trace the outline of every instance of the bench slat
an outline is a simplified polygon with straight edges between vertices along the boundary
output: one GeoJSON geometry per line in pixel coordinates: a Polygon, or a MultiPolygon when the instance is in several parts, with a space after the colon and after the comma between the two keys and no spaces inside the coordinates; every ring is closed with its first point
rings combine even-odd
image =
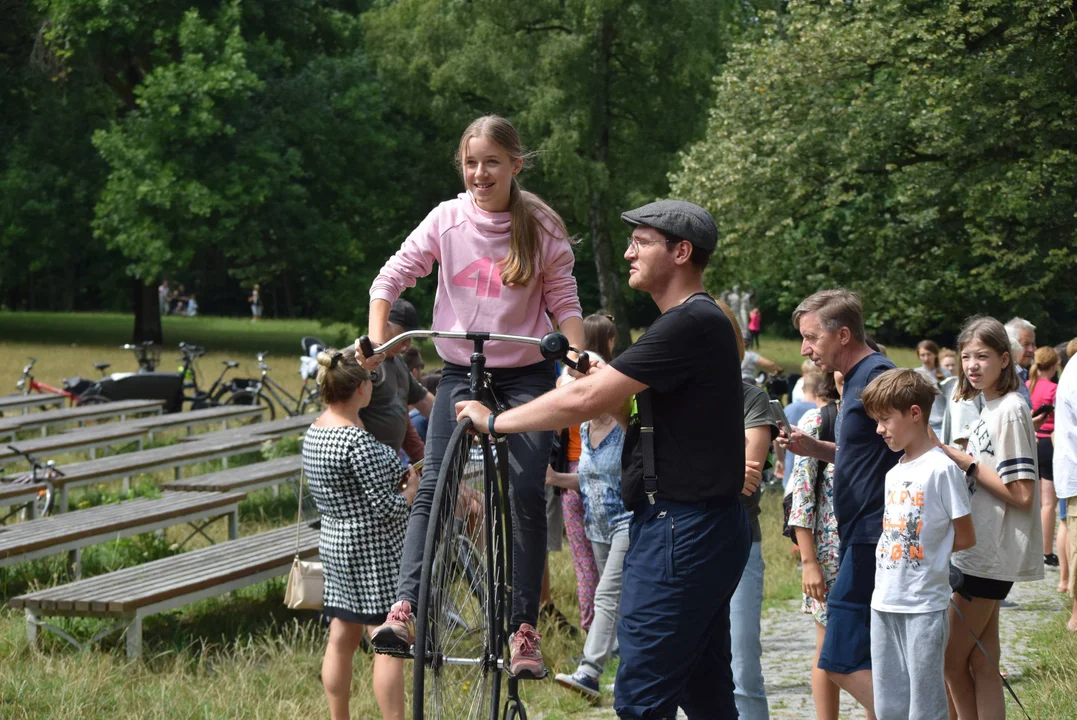
{"type": "Polygon", "coordinates": [[[285,478],[300,472],[302,465],[302,458],[298,454],[263,462],[246,465],[240,467],[164,483],[160,487],[167,490],[186,491],[223,491],[242,488],[244,486],[278,478],[285,478]]]}

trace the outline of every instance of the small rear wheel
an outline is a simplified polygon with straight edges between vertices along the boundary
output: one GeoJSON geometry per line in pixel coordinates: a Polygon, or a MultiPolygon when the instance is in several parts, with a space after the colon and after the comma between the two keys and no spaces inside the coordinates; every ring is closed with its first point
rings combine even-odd
{"type": "MultiPolygon", "coordinates": [[[[249,406],[258,405],[267,409],[263,418],[270,421],[275,419],[275,409],[270,399],[260,393],[249,390],[241,390],[234,392],[228,396],[224,403],[226,405],[234,405],[249,406]]],[[[250,422],[257,422],[259,418],[255,417],[250,420],[250,422]]]]}
{"type": "Polygon", "coordinates": [[[111,402],[111,400],[103,395],[99,394],[94,394],[90,395],[83,395],[78,399],[77,404],[81,406],[99,405],[111,402]]]}
{"type": "Polygon", "coordinates": [[[504,581],[499,577],[501,540],[498,512],[486,512],[482,495],[466,485],[465,477],[476,473],[472,465],[479,465],[479,473],[493,473],[492,457],[487,447],[477,460],[472,460],[471,422],[466,420],[459,423],[450,438],[436,487],[427,532],[417,611],[413,695],[414,718],[456,718],[472,720],[497,720],[499,709],[501,669],[497,661],[502,640],[497,628],[495,601],[504,581]]]}

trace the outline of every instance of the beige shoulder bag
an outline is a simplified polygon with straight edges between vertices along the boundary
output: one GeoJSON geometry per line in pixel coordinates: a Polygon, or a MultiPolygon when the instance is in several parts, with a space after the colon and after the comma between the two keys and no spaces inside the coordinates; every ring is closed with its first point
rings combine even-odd
{"type": "Polygon", "coordinates": [[[323,566],[321,562],[300,560],[299,547],[302,524],[302,493],[304,474],[301,472],[298,491],[299,503],[297,527],[296,554],[289,574],[285,596],[285,605],[291,609],[321,609],[323,605],[324,582],[323,577],[323,566]]]}

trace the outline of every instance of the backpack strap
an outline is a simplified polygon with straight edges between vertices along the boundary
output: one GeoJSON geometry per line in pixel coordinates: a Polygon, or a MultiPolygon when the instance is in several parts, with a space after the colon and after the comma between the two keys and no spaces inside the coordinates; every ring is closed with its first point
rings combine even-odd
{"type": "MultiPolygon", "coordinates": [[[[650,505],[654,504],[657,491],[657,483],[656,460],[654,440],[654,421],[652,401],[652,390],[649,388],[636,395],[640,421],[640,440],[642,455],[644,490],[650,505]]],[[[697,301],[706,301],[717,307],[717,304],[711,296],[703,291],[694,294],[685,300],[685,304],[697,301]]]]}
{"type": "MultiPolygon", "coordinates": [[[[824,406],[820,410],[821,421],[819,441],[836,442],[835,434],[836,420],[838,412],[837,403],[831,402],[824,406]]],[[[827,467],[830,463],[820,460],[818,464],[817,474],[815,480],[815,484],[816,498],[818,498],[821,486],[827,467]]]]}
{"type": "Polygon", "coordinates": [[[835,442],[835,432],[836,420],[838,411],[836,403],[830,403],[821,408],[821,417],[820,440],[827,442],[835,442]]]}

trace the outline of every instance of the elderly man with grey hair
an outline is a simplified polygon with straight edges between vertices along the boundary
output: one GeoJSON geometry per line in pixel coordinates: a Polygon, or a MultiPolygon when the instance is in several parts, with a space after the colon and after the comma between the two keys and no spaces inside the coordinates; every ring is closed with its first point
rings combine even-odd
{"type": "Polygon", "coordinates": [[[1034,359],[1036,344],[1035,326],[1028,321],[1020,317],[1014,317],[1004,325],[1011,345],[1011,353],[1020,382],[1018,390],[1031,410],[1031,397],[1026,386],[1029,376],[1029,369],[1034,359]]]}

